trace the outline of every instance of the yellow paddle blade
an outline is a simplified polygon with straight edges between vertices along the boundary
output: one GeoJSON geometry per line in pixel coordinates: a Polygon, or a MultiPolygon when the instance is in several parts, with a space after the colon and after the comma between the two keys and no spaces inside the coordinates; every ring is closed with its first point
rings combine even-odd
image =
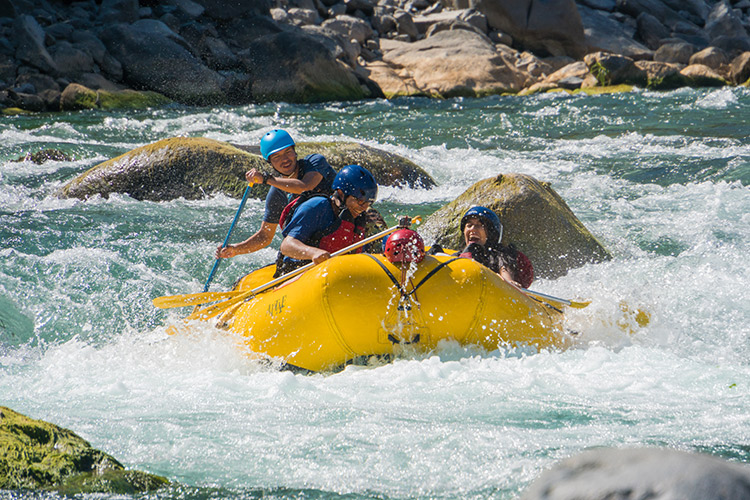
{"type": "Polygon", "coordinates": [[[188,294],[165,296],[155,298],[152,302],[155,307],[164,309],[169,308],[181,307],[206,303],[233,297],[244,292],[236,291],[228,292],[209,292],[188,294]]]}
{"type": "Polygon", "coordinates": [[[187,317],[188,320],[198,319],[205,320],[215,317],[223,312],[254,294],[254,290],[243,292],[233,298],[201,309],[196,310],[187,317]]]}
{"type": "Polygon", "coordinates": [[[520,289],[527,294],[533,297],[552,305],[558,306],[562,305],[579,309],[587,307],[591,302],[590,300],[586,301],[574,301],[560,298],[538,292],[535,292],[524,288],[520,289]]]}

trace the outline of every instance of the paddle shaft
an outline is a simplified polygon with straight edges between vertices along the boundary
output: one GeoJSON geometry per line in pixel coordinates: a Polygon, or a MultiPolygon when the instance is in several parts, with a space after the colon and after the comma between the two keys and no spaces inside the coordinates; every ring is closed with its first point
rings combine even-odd
{"type": "MultiPolygon", "coordinates": [[[[243,210],[250,192],[252,184],[248,184],[245,190],[239,207],[235,215],[222,246],[222,248],[226,247],[242,211],[243,210]]],[[[204,292],[208,292],[210,284],[219,266],[221,259],[217,258],[214,263],[204,287],[204,292]]]]}
{"type": "MultiPolygon", "coordinates": [[[[248,291],[244,292],[233,298],[193,312],[187,319],[209,319],[219,314],[233,305],[242,301],[300,274],[301,274],[315,266],[316,264],[311,262],[297,269],[279,277],[265,284],[248,291]]],[[[331,257],[339,256],[357,249],[373,241],[375,241],[393,232],[402,227],[401,224],[375,234],[349,246],[332,253],[331,257]]]]}

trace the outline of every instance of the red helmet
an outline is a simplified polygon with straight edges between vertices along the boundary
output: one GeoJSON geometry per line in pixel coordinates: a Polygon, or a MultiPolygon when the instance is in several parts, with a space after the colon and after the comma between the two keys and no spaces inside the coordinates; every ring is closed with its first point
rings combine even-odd
{"type": "Polygon", "coordinates": [[[408,263],[413,262],[419,263],[424,258],[425,252],[424,242],[419,234],[415,231],[411,229],[399,229],[389,236],[386,242],[384,253],[391,263],[402,262],[408,263]]]}

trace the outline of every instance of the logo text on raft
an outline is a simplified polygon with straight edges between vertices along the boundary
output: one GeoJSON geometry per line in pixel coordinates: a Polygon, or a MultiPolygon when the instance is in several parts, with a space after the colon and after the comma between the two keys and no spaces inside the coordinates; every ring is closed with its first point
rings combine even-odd
{"type": "Polygon", "coordinates": [[[269,316],[274,316],[280,314],[285,306],[287,296],[285,295],[280,298],[276,300],[271,304],[269,304],[267,312],[269,316]]]}

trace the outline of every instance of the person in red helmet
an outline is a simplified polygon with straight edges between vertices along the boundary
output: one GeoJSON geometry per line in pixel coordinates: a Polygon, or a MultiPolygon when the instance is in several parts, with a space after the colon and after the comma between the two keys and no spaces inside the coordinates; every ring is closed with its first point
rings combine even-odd
{"type": "Polygon", "coordinates": [[[270,244],[276,231],[283,209],[298,195],[305,193],[320,193],[329,195],[336,172],[321,154],[312,154],[298,160],[294,140],[285,130],[275,129],[265,134],[261,139],[260,144],[261,155],[273,168],[275,175],[268,174],[256,169],[249,170],[245,175],[247,181],[252,184],[266,184],[272,186],[266,197],[264,217],[259,230],[243,242],[218,247],[215,253],[216,258],[230,258],[235,256],[260,250],[270,244]]]}

